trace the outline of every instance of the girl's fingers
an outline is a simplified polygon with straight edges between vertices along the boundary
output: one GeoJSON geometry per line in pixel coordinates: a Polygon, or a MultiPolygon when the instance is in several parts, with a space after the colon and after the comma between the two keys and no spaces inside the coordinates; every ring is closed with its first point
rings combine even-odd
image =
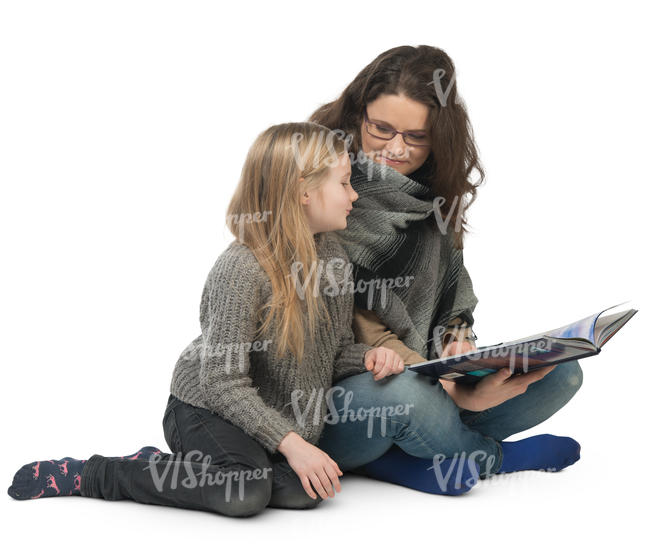
{"type": "Polygon", "coordinates": [[[338,465],[334,460],[330,459],[330,461],[332,465],[335,469],[337,471],[338,475],[343,475],[343,473],[340,469],[338,465]]]}
{"type": "MultiPolygon", "coordinates": [[[[339,479],[334,467],[328,465],[325,467],[325,471],[330,480],[331,483],[336,492],[341,492],[341,487],[339,479]]],[[[331,494],[334,496],[334,493],[331,494]]]]}
{"type": "Polygon", "coordinates": [[[390,373],[391,367],[391,363],[389,360],[385,360],[383,365],[380,369],[376,369],[375,372],[375,380],[379,380],[385,377],[390,373]]]}
{"type": "Polygon", "coordinates": [[[335,494],[332,486],[332,482],[325,469],[321,468],[316,471],[316,474],[321,482],[321,484],[324,488],[326,492],[329,497],[334,497],[335,494]]]}
{"type": "Polygon", "coordinates": [[[383,377],[389,376],[394,374],[398,372],[399,363],[400,359],[398,355],[395,353],[389,363],[383,372],[383,377]]]}
{"type": "Polygon", "coordinates": [[[316,473],[312,471],[309,475],[310,482],[318,494],[324,499],[329,498],[319,478],[316,473]]]}
{"type": "Polygon", "coordinates": [[[301,475],[300,478],[301,483],[303,487],[303,488],[310,498],[314,499],[318,498],[316,494],[313,490],[309,481],[306,475],[301,475]]]}

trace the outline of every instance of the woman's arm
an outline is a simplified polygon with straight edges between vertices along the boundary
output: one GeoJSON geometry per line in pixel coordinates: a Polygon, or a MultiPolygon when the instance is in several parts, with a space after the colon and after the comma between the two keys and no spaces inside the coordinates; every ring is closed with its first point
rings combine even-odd
{"type": "MultiPolygon", "coordinates": [[[[404,361],[398,353],[384,344],[377,347],[363,342],[355,342],[355,332],[351,325],[346,331],[338,353],[335,360],[333,378],[334,382],[351,375],[362,373],[366,371],[372,372],[374,380],[380,380],[392,374],[398,374],[404,371],[404,361]]],[[[354,312],[350,315],[354,317],[354,312]]]]}
{"type": "MultiPolygon", "coordinates": [[[[404,344],[393,332],[384,325],[375,312],[354,307],[353,329],[356,339],[374,347],[382,346],[393,350],[398,353],[407,366],[428,360],[404,344]]],[[[442,336],[443,348],[448,344],[466,335],[467,331],[463,332],[463,328],[467,324],[460,318],[454,318],[448,325],[442,336]]]]}
{"type": "Polygon", "coordinates": [[[352,328],[356,339],[357,340],[373,347],[383,346],[394,351],[401,357],[405,364],[409,365],[427,360],[415,351],[406,346],[397,336],[397,335],[387,328],[378,317],[375,312],[355,307],[354,311],[352,328]]]}

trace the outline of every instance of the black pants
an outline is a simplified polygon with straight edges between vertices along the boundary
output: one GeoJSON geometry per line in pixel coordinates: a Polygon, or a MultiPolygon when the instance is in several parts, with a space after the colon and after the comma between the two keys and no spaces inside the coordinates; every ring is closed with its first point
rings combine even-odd
{"type": "Polygon", "coordinates": [[[209,511],[231,516],[249,516],[257,513],[266,507],[305,509],[314,507],[323,500],[317,495],[316,500],[310,498],[304,490],[298,477],[281,453],[271,454],[239,428],[210,411],[189,405],[170,395],[164,415],[163,424],[165,438],[173,453],[161,453],[149,459],[124,460],[119,457],[105,457],[95,454],[86,463],[82,473],[80,491],[82,496],[113,500],[128,499],[147,504],[153,504],[209,511]]]}

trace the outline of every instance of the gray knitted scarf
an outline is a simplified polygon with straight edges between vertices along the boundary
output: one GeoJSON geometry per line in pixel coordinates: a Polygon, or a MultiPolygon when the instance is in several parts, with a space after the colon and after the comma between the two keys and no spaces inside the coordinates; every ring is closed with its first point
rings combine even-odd
{"type": "Polygon", "coordinates": [[[433,329],[437,326],[447,326],[450,320],[460,317],[472,326],[474,322],[472,313],[478,301],[472,290],[472,284],[463,264],[463,253],[452,245],[453,226],[440,227],[434,216],[434,194],[430,189],[413,178],[401,174],[389,166],[377,163],[366,157],[352,164],[351,185],[359,195],[348,218],[348,228],[337,232],[354,268],[355,306],[372,311],[410,348],[431,359],[437,358],[442,329],[433,329]]]}

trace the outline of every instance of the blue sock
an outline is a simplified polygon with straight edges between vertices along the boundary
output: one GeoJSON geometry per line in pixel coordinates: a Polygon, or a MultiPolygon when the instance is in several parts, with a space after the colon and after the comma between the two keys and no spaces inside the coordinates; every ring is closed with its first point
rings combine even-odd
{"type": "Polygon", "coordinates": [[[512,442],[500,442],[503,450],[503,464],[497,473],[507,473],[525,470],[535,470],[558,471],[573,464],[580,459],[580,446],[577,441],[569,437],[563,437],[547,434],[543,434],[512,442]]]}
{"type": "Polygon", "coordinates": [[[360,473],[379,480],[389,482],[432,494],[453,495],[459,495],[470,490],[478,482],[478,474],[475,463],[471,468],[465,459],[447,458],[420,458],[409,455],[395,444],[390,450],[378,459],[356,470],[360,473]]]}
{"type": "MultiPolygon", "coordinates": [[[[37,461],[24,465],[15,473],[13,481],[7,492],[15,500],[25,500],[56,496],[75,495],[80,495],[81,475],[87,460],[80,460],[67,457],[60,460],[37,461]]],[[[134,454],[115,458],[132,460],[138,458],[147,458],[152,454],[161,450],[151,446],[142,448],[134,454]]]]}

